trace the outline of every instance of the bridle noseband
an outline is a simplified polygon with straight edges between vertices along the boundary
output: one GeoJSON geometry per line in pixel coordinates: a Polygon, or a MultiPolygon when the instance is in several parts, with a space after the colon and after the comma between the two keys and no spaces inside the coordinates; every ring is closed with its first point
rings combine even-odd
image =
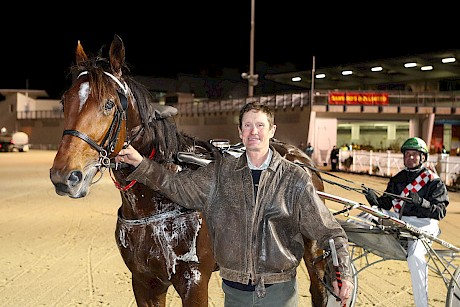
{"type": "MultiPolygon", "coordinates": [[[[121,127],[122,121],[127,119],[127,115],[128,101],[127,96],[129,88],[126,83],[122,83],[113,75],[104,71],[105,74],[115,81],[118,85],[117,93],[120,101],[121,109],[118,105],[109,129],[99,145],[86,134],[77,130],[64,130],[63,135],[71,135],[81,139],[87,143],[99,153],[99,167],[110,168],[110,155],[114,152],[118,139],[121,127]]],[[[77,79],[83,75],[88,74],[88,71],[83,71],[78,75],[77,79]]]]}

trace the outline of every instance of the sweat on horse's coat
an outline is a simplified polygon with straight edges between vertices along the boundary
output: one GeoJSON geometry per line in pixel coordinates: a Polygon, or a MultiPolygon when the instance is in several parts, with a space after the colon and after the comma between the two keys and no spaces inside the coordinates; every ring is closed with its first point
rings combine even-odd
{"type": "MultiPolygon", "coordinates": [[[[160,259],[164,258],[166,262],[166,267],[169,279],[171,279],[171,275],[176,273],[176,266],[179,260],[187,262],[199,262],[196,252],[196,238],[201,227],[202,220],[197,212],[193,211],[187,212],[182,212],[178,209],[153,216],[135,220],[127,220],[118,215],[120,226],[118,231],[119,241],[122,248],[128,249],[133,253],[144,250],[146,246],[152,245],[152,242],[145,242],[142,236],[132,238],[133,228],[141,229],[141,232],[148,233],[142,228],[150,228],[152,234],[151,238],[156,249],[150,248],[150,257],[146,259],[140,259],[138,266],[145,265],[143,269],[148,272],[150,258],[160,259]],[[192,229],[190,234],[186,229],[192,229]]],[[[199,277],[199,274],[194,274],[199,277]]]]}

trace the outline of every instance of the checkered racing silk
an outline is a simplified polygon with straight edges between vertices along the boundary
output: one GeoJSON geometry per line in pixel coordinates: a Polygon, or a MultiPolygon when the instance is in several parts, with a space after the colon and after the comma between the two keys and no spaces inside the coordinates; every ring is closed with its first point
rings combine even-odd
{"type": "MultiPolygon", "coordinates": [[[[409,196],[408,195],[410,190],[414,192],[418,192],[426,183],[432,180],[437,177],[437,175],[427,169],[427,170],[423,172],[416,178],[404,188],[400,195],[400,196],[405,197],[409,196]]],[[[393,202],[394,211],[399,212],[402,207],[404,200],[400,199],[395,199],[391,202],[393,202]]]]}

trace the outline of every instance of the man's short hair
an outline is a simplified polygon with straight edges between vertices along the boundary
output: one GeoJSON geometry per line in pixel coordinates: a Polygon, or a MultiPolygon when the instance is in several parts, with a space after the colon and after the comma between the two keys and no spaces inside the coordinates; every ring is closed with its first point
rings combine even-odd
{"type": "Polygon", "coordinates": [[[242,119],[245,113],[246,113],[252,110],[261,111],[267,115],[267,118],[271,127],[273,127],[274,123],[274,112],[270,106],[257,102],[251,102],[246,104],[241,108],[239,116],[239,125],[240,129],[242,126],[242,119]]]}

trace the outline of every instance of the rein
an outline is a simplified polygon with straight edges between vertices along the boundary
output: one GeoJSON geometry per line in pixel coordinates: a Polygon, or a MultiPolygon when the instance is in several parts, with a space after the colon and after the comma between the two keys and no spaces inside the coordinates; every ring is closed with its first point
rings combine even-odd
{"type": "MultiPolygon", "coordinates": [[[[356,183],[352,181],[336,175],[330,172],[322,170],[307,164],[297,162],[296,164],[301,165],[299,166],[305,167],[315,172],[322,173],[327,175],[344,181],[353,184],[357,185],[356,183]]],[[[320,179],[330,184],[339,186],[346,190],[352,190],[360,193],[364,193],[367,189],[362,183],[360,188],[355,188],[330,180],[322,178],[320,179]]]]}
{"type": "MultiPolygon", "coordinates": [[[[359,193],[365,195],[371,188],[366,187],[364,184],[361,184],[359,188],[356,188],[330,180],[321,177],[321,180],[332,185],[336,185],[346,190],[358,192],[359,193]]],[[[331,173],[327,171],[321,170],[313,166],[297,162],[297,164],[303,167],[306,167],[315,172],[322,173],[331,176],[349,183],[357,185],[357,183],[331,173]]],[[[379,192],[379,193],[390,197],[394,199],[402,200],[407,201],[412,201],[411,198],[383,191],[385,192],[379,192]]],[[[336,215],[343,214],[349,211],[349,207],[345,207],[344,209],[336,212],[333,214],[336,215]]]]}
{"type": "MultiPolygon", "coordinates": [[[[131,188],[137,182],[136,180],[132,180],[129,184],[123,187],[120,183],[116,181],[116,180],[112,175],[112,171],[111,173],[112,167],[111,169],[110,167],[109,172],[111,176],[112,180],[114,183],[117,189],[118,189],[121,191],[125,191],[131,188]]],[[[153,148],[151,154],[149,155],[149,159],[153,159],[154,156],[156,151],[155,152],[155,148],[153,148]]]]}

